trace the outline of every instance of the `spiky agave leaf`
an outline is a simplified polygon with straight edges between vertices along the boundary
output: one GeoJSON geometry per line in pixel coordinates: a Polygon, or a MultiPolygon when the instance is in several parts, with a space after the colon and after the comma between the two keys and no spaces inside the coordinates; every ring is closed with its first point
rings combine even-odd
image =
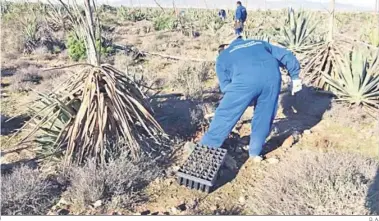
{"type": "Polygon", "coordinates": [[[313,21],[313,14],[309,13],[305,11],[301,11],[296,13],[291,7],[287,12],[287,17],[281,30],[282,34],[284,38],[279,43],[288,48],[296,52],[302,53],[307,50],[314,48],[315,47],[311,43],[310,35],[314,32],[316,27],[318,23],[313,21]]]}
{"type": "Polygon", "coordinates": [[[376,63],[371,65],[367,62],[367,58],[360,50],[356,49],[343,59],[338,59],[339,72],[336,78],[332,78],[330,75],[324,74],[323,75],[327,83],[333,87],[333,90],[338,97],[339,100],[345,101],[351,104],[361,105],[367,107],[371,109],[379,109],[379,76],[373,76],[370,68],[375,67],[376,63]]]}

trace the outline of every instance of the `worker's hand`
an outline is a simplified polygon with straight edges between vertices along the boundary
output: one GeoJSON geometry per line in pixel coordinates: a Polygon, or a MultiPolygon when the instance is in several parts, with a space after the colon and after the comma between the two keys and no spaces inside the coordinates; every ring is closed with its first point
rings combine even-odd
{"type": "Polygon", "coordinates": [[[292,87],[291,91],[292,95],[293,95],[298,92],[302,90],[302,81],[299,79],[295,79],[297,80],[292,80],[291,87],[292,87]]]}

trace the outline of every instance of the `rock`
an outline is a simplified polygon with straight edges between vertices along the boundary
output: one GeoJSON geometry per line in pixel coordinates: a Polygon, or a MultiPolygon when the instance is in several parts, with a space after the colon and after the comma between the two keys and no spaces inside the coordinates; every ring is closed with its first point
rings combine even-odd
{"type": "Polygon", "coordinates": [[[309,135],[313,132],[310,130],[306,130],[302,133],[304,133],[304,135],[309,135]]]}
{"type": "Polygon", "coordinates": [[[71,203],[67,202],[64,198],[61,198],[57,204],[58,205],[68,205],[71,203]]]}
{"type": "Polygon", "coordinates": [[[69,210],[65,209],[61,209],[57,212],[59,216],[60,215],[67,215],[71,212],[69,210]]]}
{"type": "Polygon", "coordinates": [[[184,146],[184,157],[186,157],[190,155],[195,148],[196,146],[196,144],[192,142],[186,142],[184,146]]]}
{"type": "Polygon", "coordinates": [[[289,148],[293,146],[291,145],[293,145],[295,141],[293,136],[288,137],[283,143],[282,146],[284,148],[289,148]]]}
{"type": "Polygon", "coordinates": [[[237,169],[238,169],[237,164],[237,163],[233,158],[233,157],[228,154],[227,154],[225,158],[225,159],[224,163],[227,168],[233,171],[237,169]]]}
{"type": "Polygon", "coordinates": [[[279,159],[275,158],[270,158],[266,159],[266,162],[270,164],[275,164],[279,163],[279,159]]]}
{"type": "Polygon", "coordinates": [[[181,204],[178,206],[177,207],[178,210],[181,211],[185,211],[187,208],[185,203],[184,203],[182,204],[181,204]]]}
{"type": "Polygon", "coordinates": [[[218,205],[212,205],[211,207],[210,205],[210,210],[213,211],[217,211],[219,207],[218,205]]]}
{"type": "Polygon", "coordinates": [[[173,207],[171,209],[171,213],[174,215],[178,214],[178,212],[179,212],[177,208],[173,207]]]}
{"type": "Polygon", "coordinates": [[[241,204],[245,204],[246,200],[246,196],[240,196],[239,199],[239,203],[241,204]]]}
{"type": "Polygon", "coordinates": [[[168,212],[163,212],[163,215],[170,215],[170,213],[168,212]]]}
{"type": "Polygon", "coordinates": [[[149,210],[148,210],[141,212],[140,215],[148,215],[152,212],[149,210]]]}
{"type": "Polygon", "coordinates": [[[151,215],[159,215],[161,213],[159,212],[155,212],[153,213],[149,214],[151,215]]]}
{"type": "Polygon", "coordinates": [[[252,159],[253,164],[254,163],[259,163],[264,159],[262,157],[258,156],[254,157],[252,159]]]}
{"type": "Polygon", "coordinates": [[[173,179],[166,179],[165,182],[165,184],[169,186],[172,185],[173,181],[173,179]]]}
{"type": "Polygon", "coordinates": [[[97,200],[93,205],[94,208],[98,208],[98,207],[102,206],[102,201],[101,200],[97,200]]]}

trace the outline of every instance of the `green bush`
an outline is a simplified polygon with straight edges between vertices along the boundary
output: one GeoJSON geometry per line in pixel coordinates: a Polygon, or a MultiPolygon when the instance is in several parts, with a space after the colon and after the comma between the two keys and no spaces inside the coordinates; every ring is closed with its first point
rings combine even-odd
{"type": "Polygon", "coordinates": [[[117,9],[117,17],[125,21],[131,21],[135,22],[145,20],[147,17],[146,13],[144,12],[140,9],[132,9],[122,6],[118,8],[117,9]]]}
{"type": "MultiPolygon", "coordinates": [[[[68,53],[69,57],[75,61],[78,61],[83,60],[87,58],[87,53],[85,45],[84,40],[80,38],[73,34],[70,34],[68,38],[67,43],[68,53]]],[[[100,54],[102,55],[100,56],[107,56],[112,53],[113,53],[113,49],[111,45],[109,44],[105,44],[103,40],[102,43],[101,47],[100,46],[100,42],[99,38],[96,42],[96,48],[100,48],[101,48],[100,54]]]]}
{"type": "Polygon", "coordinates": [[[161,15],[157,17],[153,20],[153,24],[154,28],[156,31],[165,30],[171,30],[176,28],[178,23],[177,19],[173,16],[165,14],[161,14],[161,15]]]}

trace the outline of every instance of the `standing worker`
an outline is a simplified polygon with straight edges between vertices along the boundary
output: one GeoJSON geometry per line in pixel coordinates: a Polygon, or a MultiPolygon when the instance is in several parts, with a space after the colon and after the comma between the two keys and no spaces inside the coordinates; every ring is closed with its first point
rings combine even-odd
{"type": "Polygon", "coordinates": [[[237,8],[235,14],[235,33],[237,36],[241,35],[243,30],[244,24],[247,18],[247,11],[245,7],[243,6],[242,5],[241,1],[237,1],[237,8]]]}
{"type": "Polygon", "coordinates": [[[218,13],[219,18],[223,21],[227,20],[226,19],[226,11],[223,9],[221,9],[218,13]]]}
{"type": "Polygon", "coordinates": [[[283,48],[272,45],[265,41],[251,40],[245,40],[240,36],[229,44],[229,46],[223,45],[219,46],[219,55],[216,61],[216,73],[218,78],[221,91],[224,95],[216,111],[209,129],[202,138],[199,144],[210,147],[219,148],[223,143],[250,103],[256,102],[252,126],[249,148],[249,156],[252,158],[257,158],[261,159],[260,155],[264,144],[271,130],[271,127],[277,111],[278,99],[281,88],[281,74],[279,68],[281,66],[287,69],[292,80],[292,94],[294,94],[302,89],[302,84],[299,78],[300,66],[298,61],[294,55],[289,51],[283,48]]]}

